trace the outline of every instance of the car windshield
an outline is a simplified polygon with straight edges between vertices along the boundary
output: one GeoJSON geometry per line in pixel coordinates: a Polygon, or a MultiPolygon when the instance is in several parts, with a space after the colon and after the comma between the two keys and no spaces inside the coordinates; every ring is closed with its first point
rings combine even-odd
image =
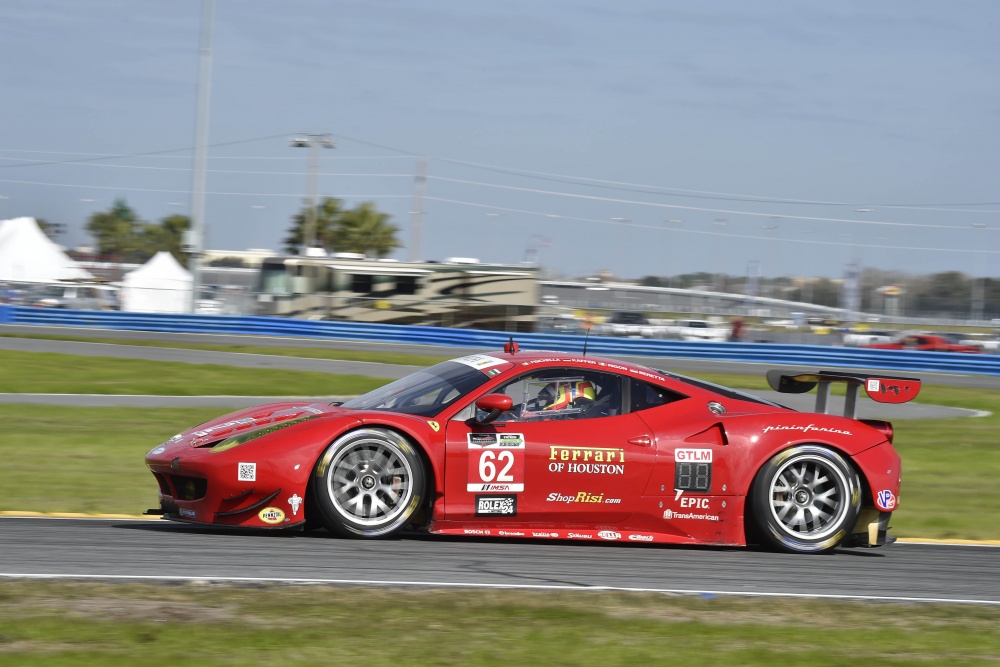
{"type": "Polygon", "coordinates": [[[380,410],[398,412],[428,417],[434,416],[460,398],[487,382],[490,378],[485,373],[468,365],[452,361],[447,361],[417,372],[344,403],[343,407],[362,410],[380,410]]]}

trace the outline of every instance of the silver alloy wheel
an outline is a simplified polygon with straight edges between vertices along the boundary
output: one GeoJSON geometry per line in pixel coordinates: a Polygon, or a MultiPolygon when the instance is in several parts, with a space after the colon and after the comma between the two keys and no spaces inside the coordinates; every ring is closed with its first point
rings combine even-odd
{"type": "Polygon", "coordinates": [[[327,492],[334,508],[340,515],[356,524],[371,528],[391,525],[398,517],[409,509],[413,490],[414,473],[408,457],[398,443],[386,436],[385,432],[373,431],[362,434],[337,451],[330,463],[326,481],[327,492]]]}
{"type": "Polygon", "coordinates": [[[844,519],[851,508],[851,491],[853,487],[843,473],[829,458],[812,454],[801,454],[791,457],[779,466],[769,480],[770,511],[776,526],[792,537],[809,540],[821,540],[833,533],[844,528],[844,519]]]}

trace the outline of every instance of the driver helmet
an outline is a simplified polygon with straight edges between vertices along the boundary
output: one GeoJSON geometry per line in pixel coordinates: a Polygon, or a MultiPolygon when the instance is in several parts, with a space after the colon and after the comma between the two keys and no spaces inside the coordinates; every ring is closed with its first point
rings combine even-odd
{"type": "Polygon", "coordinates": [[[572,407],[574,401],[579,398],[595,399],[596,394],[593,383],[589,381],[573,381],[569,382],[553,382],[543,387],[538,396],[540,405],[546,406],[542,410],[549,411],[557,411],[572,407]]]}

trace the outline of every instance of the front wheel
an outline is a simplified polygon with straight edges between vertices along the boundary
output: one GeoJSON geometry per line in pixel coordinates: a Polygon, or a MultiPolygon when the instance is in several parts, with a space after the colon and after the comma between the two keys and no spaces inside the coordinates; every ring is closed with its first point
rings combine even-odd
{"type": "Polygon", "coordinates": [[[820,445],[800,445],[778,453],[761,468],[751,490],[754,522],[767,545],[783,551],[797,553],[821,553],[835,548],[849,535],[857,520],[861,505],[860,479],[849,463],[836,451],[820,445]]]}
{"type": "Polygon", "coordinates": [[[373,428],[352,431],[335,440],[325,451],[317,463],[312,476],[312,489],[319,515],[327,529],[341,536],[370,538],[390,536],[400,531],[419,508],[424,495],[425,473],[420,454],[408,440],[394,431],[373,428]]]}

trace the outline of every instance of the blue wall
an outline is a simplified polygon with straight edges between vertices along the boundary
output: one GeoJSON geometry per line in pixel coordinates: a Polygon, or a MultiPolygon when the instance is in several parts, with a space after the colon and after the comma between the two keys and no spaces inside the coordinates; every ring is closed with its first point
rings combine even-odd
{"type": "MultiPolygon", "coordinates": [[[[374,341],[499,349],[510,335],[495,331],[306,320],[256,316],[176,315],[52,309],[0,305],[0,323],[166,332],[243,334],[374,341]]],[[[635,355],[826,367],[850,367],[992,375],[1000,375],[1000,355],[900,351],[797,344],[727,343],[599,337],[595,336],[588,341],[588,352],[609,355],[635,355]]],[[[516,334],[515,338],[524,349],[581,350],[584,338],[578,335],[516,334]]]]}

